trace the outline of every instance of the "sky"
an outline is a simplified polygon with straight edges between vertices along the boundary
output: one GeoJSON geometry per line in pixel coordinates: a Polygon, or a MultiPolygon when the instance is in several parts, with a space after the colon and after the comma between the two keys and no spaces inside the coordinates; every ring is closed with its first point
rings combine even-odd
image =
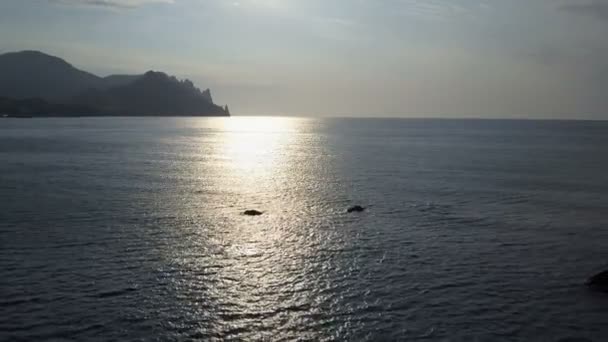
{"type": "Polygon", "coordinates": [[[550,118],[561,119],[608,119],[608,0],[117,0],[1,0],[0,5],[0,51],[38,50],[64,58],[75,66],[102,76],[117,73],[133,74],[157,69],[192,81],[201,88],[211,88],[216,104],[229,104],[232,114],[248,115],[411,117],[550,118]]]}

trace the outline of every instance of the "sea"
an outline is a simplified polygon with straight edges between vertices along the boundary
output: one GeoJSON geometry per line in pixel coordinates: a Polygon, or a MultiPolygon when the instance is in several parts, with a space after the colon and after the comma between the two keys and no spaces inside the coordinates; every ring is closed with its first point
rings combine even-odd
{"type": "Polygon", "coordinates": [[[608,268],[608,122],[574,121],[238,117],[226,118],[165,118],[78,118],[0,119],[0,341],[608,341],[608,294],[585,287],[585,279],[608,268]],[[367,208],[364,212],[346,213],[354,204],[367,208]],[[261,216],[244,216],[246,210],[261,210],[261,216]]]}

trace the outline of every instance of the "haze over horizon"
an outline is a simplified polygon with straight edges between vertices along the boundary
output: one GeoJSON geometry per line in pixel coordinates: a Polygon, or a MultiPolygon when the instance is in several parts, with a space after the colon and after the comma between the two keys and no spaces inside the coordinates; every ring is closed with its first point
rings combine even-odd
{"type": "Polygon", "coordinates": [[[22,50],[38,50],[61,57],[77,67],[103,76],[117,73],[134,74],[153,69],[191,79],[199,86],[211,88],[218,103],[228,103],[233,113],[245,115],[454,117],[608,119],[608,38],[608,0],[517,0],[508,2],[495,0],[377,0],[44,0],[5,0],[0,5],[0,53],[22,50]]]}

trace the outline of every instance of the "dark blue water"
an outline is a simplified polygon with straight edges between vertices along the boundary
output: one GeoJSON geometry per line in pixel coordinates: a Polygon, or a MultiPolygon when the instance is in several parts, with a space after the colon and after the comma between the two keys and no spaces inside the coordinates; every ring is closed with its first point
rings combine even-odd
{"type": "Polygon", "coordinates": [[[376,341],[380,340],[471,341],[555,341],[567,337],[582,337],[597,341],[608,341],[608,296],[582,286],[587,277],[608,267],[608,122],[553,122],[519,121],[236,118],[99,118],[91,119],[4,119],[0,123],[0,341],[56,341],[325,340],[376,341]],[[364,213],[348,214],[344,210],[355,203],[369,207],[364,213]],[[247,208],[266,212],[257,218],[240,215],[247,208]]]}

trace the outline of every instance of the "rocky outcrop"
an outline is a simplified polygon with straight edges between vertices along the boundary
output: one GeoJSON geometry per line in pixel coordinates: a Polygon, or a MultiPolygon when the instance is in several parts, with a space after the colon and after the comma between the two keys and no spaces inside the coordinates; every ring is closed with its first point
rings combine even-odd
{"type": "Polygon", "coordinates": [[[247,210],[243,212],[243,215],[250,216],[258,216],[263,215],[263,212],[256,210],[247,210]]]}
{"type": "Polygon", "coordinates": [[[593,276],[587,280],[586,285],[593,288],[599,289],[604,291],[608,291],[608,271],[603,271],[593,276]]]}
{"type": "Polygon", "coordinates": [[[364,212],[366,208],[359,205],[355,205],[347,209],[347,213],[364,212]]]}
{"type": "Polygon", "coordinates": [[[110,115],[148,116],[229,116],[223,108],[216,105],[211,101],[211,95],[209,90],[202,92],[188,80],[180,80],[161,72],[150,71],[129,84],[104,90],[96,89],[90,89],[73,99],[74,103],[98,109],[110,115]]]}

